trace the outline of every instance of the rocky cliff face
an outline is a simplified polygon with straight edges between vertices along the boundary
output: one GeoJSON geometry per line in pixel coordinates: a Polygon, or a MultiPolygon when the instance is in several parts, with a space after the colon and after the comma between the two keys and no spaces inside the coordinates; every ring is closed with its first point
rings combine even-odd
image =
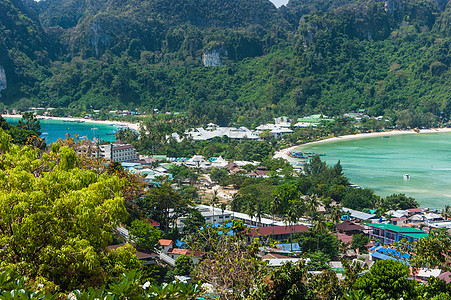
{"type": "Polygon", "coordinates": [[[6,74],[4,69],[3,66],[0,65],[0,98],[1,96],[1,91],[6,89],[7,87],[6,74]]]}
{"type": "Polygon", "coordinates": [[[218,66],[222,65],[222,57],[227,56],[228,54],[226,50],[222,48],[212,48],[214,49],[204,51],[202,59],[204,66],[218,66]]]}

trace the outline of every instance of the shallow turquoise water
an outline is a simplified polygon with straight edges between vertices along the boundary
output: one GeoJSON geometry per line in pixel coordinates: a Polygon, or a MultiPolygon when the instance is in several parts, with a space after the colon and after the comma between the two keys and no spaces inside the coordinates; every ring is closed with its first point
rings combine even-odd
{"type": "Polygon", "coordinates": [[[384,196],[396,193],[403,193],[416,199],[422,207],[441,208],[447,205],[451,205],[451,133],[423,133],[419,134],[396,135],[389,138],[378,137],[364,138],[340,141],[334,141],[301,146],[296,150],[327,154],[321,158],[331,165],[340,160],[345,174],[350,178],[352,183],[374,190],[377,195],[384,196]],[[403,174],[410,174],[411,180],[403,180],[403,174]]]}
{"type": "MultiPolygon", "coordinates": [[[[42,138],[45,138],[47,144],[57,141],[60,138],[65,139],[67,133],[71,135],[77,134],[81,137],[83,137],[86,139],[93,140],[93,138],[99,138],[108,141],[115,141],[114,135],[108,135],[116,128],[112,125],[101,124],[85,122],[84,123],[68,122],[64,122],[60,120],[46,119],[41,119],[40,121],[42,133],[48,133],[48,135],[41,135],[42,138]]],[[[21,118],[17,118],[5,117],[5,119],[9,124],[16,125],[21,118]]]]}

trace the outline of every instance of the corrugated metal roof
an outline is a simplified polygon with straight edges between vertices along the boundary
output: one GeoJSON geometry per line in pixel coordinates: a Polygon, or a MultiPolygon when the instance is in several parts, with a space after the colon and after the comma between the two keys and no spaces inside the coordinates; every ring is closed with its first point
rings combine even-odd
{"type": "Polygon", "coordinates": [[[415,228],[399,226],[391,224],[379,223],[366,223],[365,225],[372,227],[374,227],[380,229],[387,230],[399,233],[403,235],[415,238],[420,238],[428,236],[428,233],[424,231],[415,228]]]}
{"type": "Polygon", "coordinates": [[[282,244],[275,244],[276,248],[286,251],[301,252],[301,251],[300,247],[298,243],[286,243],[282,244]]]}
{"type": "Polygon", "coordinates": [[[365,220],[370,219],[376,217],[376,215],[374,214],[370,214],[355,210],[347,208],[342,208],[342,210],[350,215],[351,217],[356,218],[361,220],[365,220]]]}

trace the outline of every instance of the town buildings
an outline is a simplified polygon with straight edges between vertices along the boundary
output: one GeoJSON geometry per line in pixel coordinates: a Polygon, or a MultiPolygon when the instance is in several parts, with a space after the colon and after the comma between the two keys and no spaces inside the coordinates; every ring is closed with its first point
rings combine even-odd
{"type": "Polygon", "coordinates": [[[382,243],[388,244],[392,244],[396,242],[400,242],[401,240],[405,240],[409,242],[414,242],[421,238],[428,236],[428,233],[422,230],[410,227],[403,227],[391,224],[377,223],[366,223],[365,225],[370,229],[369,236],[374,240],[380,241],[382,243]]]}
{"type": "Polygon", "coordinates": [[[108,160],[119,162],[131,162],[139,160],[139,154],[133,145],[128,144],[124,144],[122,141],[118,140],[114,144],[100,145],[101,152],[101,156],[108,160]]]}

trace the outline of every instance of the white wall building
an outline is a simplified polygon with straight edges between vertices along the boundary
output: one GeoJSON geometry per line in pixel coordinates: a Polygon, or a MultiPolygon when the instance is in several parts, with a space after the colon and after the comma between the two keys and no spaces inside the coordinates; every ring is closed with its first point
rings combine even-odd
{"type": "MultiPolygon", "coordinates": [[[[214,224],[219,224],[226,223],[234,219],[241,220],[244,224],[258,227],[275,226],[285,226],[288,225],[284,222],[278,221],[274,221],[268,218],[262,217],[259,219],[256,217],[251,217],[247,214],[226,210],[223,211],[219,208],[206,205],[197,205],[196,207],[205,218],[207,223],[214,224]]],[[[307,220],[302,218],[299,220],[302,221],[291,225],[303,225],[310,226],[312,225],[307,223],[301,222],[307,220]]],[[[184,227],[183,221],[184,217],[177,220],[177,227],[184,227]]]]}
{"type": "Polygon", "coordinates": [[[255,140],[260,140],[260,133],[256,131],[253,131],[245,127],[236,128],[234,127],[220,127],[213,124],[208,124],[208,127],[205,129],[201,127],[192,129],[185,134],[189,135],[194,141],[199,140],[199,141],[204,140],[211,140],[216,137],[223,138],[221,137],[226,136],[231,139],[240,140],[246,139],[255,140]]]}
{"type": "Polygon", "coordinates": [[[119,141],[113,144],[104,145],[100,146],[102,153],[102,155],[105,159],[117,162],[131,162],[139,160],[139,154],[133,145],[127,144],[123,144],[119,141]]]}

